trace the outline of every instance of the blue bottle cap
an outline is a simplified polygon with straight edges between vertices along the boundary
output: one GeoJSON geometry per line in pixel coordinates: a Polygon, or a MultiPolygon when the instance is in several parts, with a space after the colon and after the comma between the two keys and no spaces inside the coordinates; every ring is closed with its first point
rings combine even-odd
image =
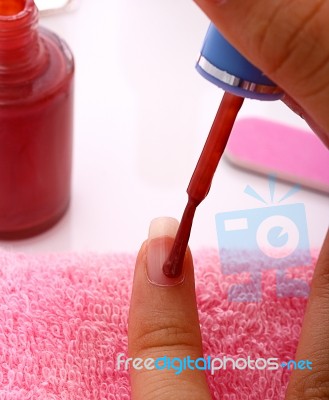
{"type": "Polygon", "coordinates": [[[213,24],[211,24],[206,35],[199,59],[197,60],[196,68],[200,74],[210,81],[226,91],[230,92],[239,96],[262,100],[276,100],[281,98],[283,94],[282,90],[274,83],[270,80],[258,69],[248,61],[234,48],[226,41],[213,24]]]}

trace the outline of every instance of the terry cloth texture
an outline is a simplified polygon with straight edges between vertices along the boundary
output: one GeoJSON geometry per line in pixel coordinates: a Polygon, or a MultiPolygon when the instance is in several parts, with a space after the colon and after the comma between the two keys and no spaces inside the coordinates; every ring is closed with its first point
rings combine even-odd
{"type": "MultiPolygon", "coordinates": [[[[116,371],[116,355],[127,352],[127,321],[135,258],[133,254],[100,255],[94,254],[76,254],[30,255],[6,252],[0,252],[0,400],[7,400],[80,400],[84,399],[111,400],[130,400],[130,385],[127,371],[116,371]]],[[[263,271],[259,284],[259,301],[241,301],[241,288],[248,280],[249,273],[222,274],[217,249],[204,249],[194,254],[197,296],[205,356],[238,358],[251,356],[250,359],[276,357],[283,362],[294,358],[306,302],[306,297],[285,297],[292,294],[287,291],[279,293],[277,289],[277,271],[271,270],[263,271]],[[239,288],[239,297],[234,298],[234,288],[239,288]]],[[[264,370],[233,370],[229,368],[212,374],[208,373],[209,384],[214,398],[224,400],[283,399],[290,372],[283,368],[274,371],[264,370]]],[[[285,272],[287,277],[310,283],[315,260],[313,256],[313,267],[298,267],[285,272]]],[[[287,280],[289,286],[296,281],[287,280]]]]}

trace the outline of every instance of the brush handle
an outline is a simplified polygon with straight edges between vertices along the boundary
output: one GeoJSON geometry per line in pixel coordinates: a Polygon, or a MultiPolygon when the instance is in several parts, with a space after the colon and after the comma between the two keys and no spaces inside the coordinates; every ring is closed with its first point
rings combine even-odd
{"type": "Polygon", "coordinates": [[[163,273],[168,277],[176,277],[180,275],[182,271],[183,262],[189,239],[192,226],[193,220],[197,205],[193,201],[189,199],[184,211],[174,242],[169,258],[166,261],[163,266],[163,273]]]}
{"type": "Polygon", "coordinates": [[[187,190],[188,196],[188,202],[185,208],[169,257],[163,265],[163,271],[166,276],[171,277],[178,277],[182,272],[183,262],[192,226],[194,215],[197,207],[209,192],[212,180],[220,159],[224,151],[236,117],[244,101],[244,97],[238,97],[229,93],[225,93],[222,100],[205,144],[193,174],[187,190]]]}
{"type": "Polygon", "coordinates": [[[244,99],[243,97],[238,97],[232,94],[226,92],[223,97],[207,139],[195,169],[189,184],[187,191],[190,199],[194,201],[198,205],[206,197],[210,189],[211,183],[221,157],[224,151],[237,115],[243,103],[244,99]]]}

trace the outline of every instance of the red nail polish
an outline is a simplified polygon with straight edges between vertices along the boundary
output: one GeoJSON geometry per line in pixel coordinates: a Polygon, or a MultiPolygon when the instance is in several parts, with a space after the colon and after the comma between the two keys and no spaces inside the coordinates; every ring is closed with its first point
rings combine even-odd
{"type": "Polygon", "coordinates": [[[70,195],[73,111],[73,87],[74,65],[73,56],[67,45],[55,34],[43,28],[38,27],[38,11],[33,0],[8,0],[0,2],[0,239],[16,239],[36,234],[48,228],[58,221],[68,207],[70,195]]]}

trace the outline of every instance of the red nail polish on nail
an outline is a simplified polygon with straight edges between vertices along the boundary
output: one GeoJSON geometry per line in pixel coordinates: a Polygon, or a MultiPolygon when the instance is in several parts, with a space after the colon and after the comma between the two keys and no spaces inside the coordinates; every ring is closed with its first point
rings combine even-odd
{"type": "Polygon", "coordinates": [[[166,276],[163,271],[163,265],[171,252],[178,226],[178,221],[172,218],[157,218],[150,223],[147,257],[147,272],[148,280],[153,284],[160,286],[176,286],[184,281],[184,269],[179,276],[172,278],[166,276]]]}

